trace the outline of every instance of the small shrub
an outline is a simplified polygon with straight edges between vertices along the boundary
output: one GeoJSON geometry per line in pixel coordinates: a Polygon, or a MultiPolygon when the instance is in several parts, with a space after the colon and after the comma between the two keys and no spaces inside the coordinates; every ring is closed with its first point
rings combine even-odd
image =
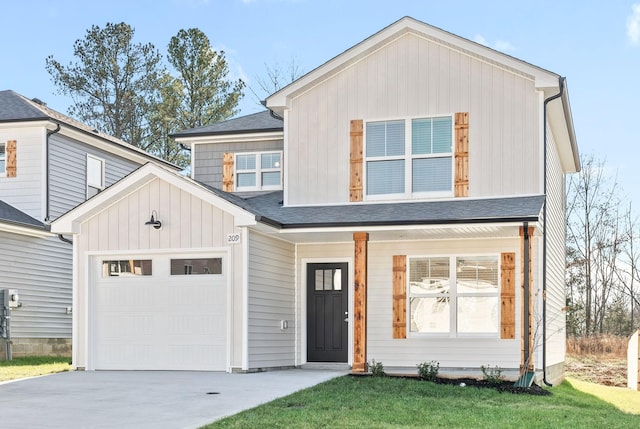
{"type": "Polygon", "coordinates": [[[418,374],[420,378],[428,381],[435,381],[437,377],[439,370],[439,362],[433,361],[428,362],[423,362],[417,365],[418,370],[418,374]]]}
{"type": "Polygon", "coordinates": [[[491,384],[500,384],[503,380],[502,369],[497,365],[493,368],[488,365],[486,366],[482,365],[481,368],[485,380],[491,384]]]}
{"type": "Polygon", "coordinates": [[[382,362],[377,362],[373,359],[372,362],[369,366],[369,371],[371,372],[372,376],[378,377],[382,377],[386,375],[385,371],[384,370],[384,366],[382,362]]]}

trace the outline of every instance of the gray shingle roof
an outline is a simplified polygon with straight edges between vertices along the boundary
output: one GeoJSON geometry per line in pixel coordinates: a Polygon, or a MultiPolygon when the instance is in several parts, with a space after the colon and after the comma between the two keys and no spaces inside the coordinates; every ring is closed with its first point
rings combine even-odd
{"type": "Polygon", "coordinates": [[[88,125],[63,114],[46,106],[46,104],[29,99],[11,90],[0,91],[0,123],[5,122],[19,122],[43,120],[52,120],[57,123],[71,127],[84,133],[101,139],[135,153],[164,164],[173,168],[178,169],[178,167],[168,162],[146,152],[124,141],[113,136],[95,129],[88,125]]]}
{"type": "Polygon", "coordinates": [[[544,202],[544,196],[515,197],[488,199],[471,199],[375,204],[358,204],[298,207],[282,207],[283,193],[280,191],[244,199],[217,189],[210,188],[217,195],[256,215],[258,220],[282,229],[346,226],[434,225],[469,223],[537,221],[544,202]]]}
{"type": "Polygon", "coordinates": [[[15,224],[19,226],[31,227],[33,228],[44,229],[45,227],[44,223],[41,222],[1,200],[0,201],[0,222],[5,222],[15,224]]]}
{"type": "Polygon", "coordinates": [[[175,138],[214,135],[234,134],[256,132],[283,131],[283,120],[272,116],[268,110],[235,118],[205,126],[181,131],[170,136],[175,138]]]}

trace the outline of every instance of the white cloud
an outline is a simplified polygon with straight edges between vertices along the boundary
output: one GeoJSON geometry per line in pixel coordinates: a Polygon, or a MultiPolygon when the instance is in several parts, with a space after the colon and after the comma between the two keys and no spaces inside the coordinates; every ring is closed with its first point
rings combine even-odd
{"type": "Polygon", "coordinates": [[[510,42],[502,40],[498,40],[493,44],[488,41],[485,37],[480,34],[476,34],[473,39],[475,42],[491,48],[503,52],[509,52],[517,50],[510,42]]]}
{"type": "Polygon", "coordinates": [[[488,42],[487,41],[482,35],[478,34],[476,36],[475,34],[474,41],[477,43],[487,46],[489,46],[488,42]]]}
{"type": "Polygon", "coordinates": [[[627,30],[627,36],[630,42],[634,45],[638,45],[640,42],[640,3],[632,4],[632,13],[627,18],[627,22],[626,26],[627,30]]]}

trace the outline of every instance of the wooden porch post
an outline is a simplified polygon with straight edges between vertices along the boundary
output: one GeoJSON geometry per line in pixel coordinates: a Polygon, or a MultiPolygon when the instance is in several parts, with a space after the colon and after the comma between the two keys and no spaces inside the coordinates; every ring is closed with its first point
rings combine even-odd
{"type": "Polygon", "coordinates": [[[534,355],[535,338],[536,330],[534,324],[534,304],[533,277],[533,243],[534,227],[528,227],[525,234],[525,227],[520,227],[521,261],[521,276],[522,310],[521,347],[521,372],[534,371],[534,355]],[[525,270],[528,271],[525,276],[525,270]],[[525,279],[529,280],[525,283],[525,279]],[[525,253],[527,257],[525,260],[525,253]]]}
{"type": "Polygon", "coordinates": [[[353,234],[355,244],[354,283],[354,314],[353,316],[354,352],[352,368],[352,372],[357,373],[362,373],[367,371],[367,285],[367,250],[369,235],[363,232],[358,232],[353,234]]]}

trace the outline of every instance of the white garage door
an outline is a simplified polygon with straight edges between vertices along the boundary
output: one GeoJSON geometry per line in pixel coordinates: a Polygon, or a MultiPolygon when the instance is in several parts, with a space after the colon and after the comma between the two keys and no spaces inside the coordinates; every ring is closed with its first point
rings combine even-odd
{"type": "Polygon", "coordinates": [[[107,256],[94,258],[93,292],[92,296],[94,323],[91,334],[94,369],[125,370],[225,370],[227,357],[226,296],[226,261],[222,255],[156,255],[140,257],[107,256]]]}

